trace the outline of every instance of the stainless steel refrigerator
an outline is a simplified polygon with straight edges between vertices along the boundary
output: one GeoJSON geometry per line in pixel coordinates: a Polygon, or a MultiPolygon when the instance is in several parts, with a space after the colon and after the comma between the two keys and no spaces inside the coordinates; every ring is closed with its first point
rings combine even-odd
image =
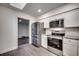
{"type": "Polygon", "coordinates": [[[38,47],[42,46],[41,45],[41,24],[38,22],[36,22],[32,24],[32,44],[38,47]]]}

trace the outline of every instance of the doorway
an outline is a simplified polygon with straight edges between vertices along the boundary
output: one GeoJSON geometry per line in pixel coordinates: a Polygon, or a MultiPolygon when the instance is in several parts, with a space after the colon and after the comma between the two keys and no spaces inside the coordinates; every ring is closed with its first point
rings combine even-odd
{"type": "Polygon", "coordinates": [[[29,20],[21,18],[18,18],[18,46],[25,45],[23,44],[28,44],[29,42],[29,20]]]}

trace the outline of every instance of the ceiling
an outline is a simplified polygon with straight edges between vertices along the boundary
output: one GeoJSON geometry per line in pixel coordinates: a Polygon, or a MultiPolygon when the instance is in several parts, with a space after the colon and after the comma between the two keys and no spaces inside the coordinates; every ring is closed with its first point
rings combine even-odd
{"type": "Polygon", "coordinates": [[[20,10],[9,5],[9,3],[0,3],[0,5],[2,5],[9,8],[18,10],[19,11],[26,13],[29,15],[36,17],[38,17],[54,9],[63,5],[65,3],[27,3],[25,7],[24,6],[23,10],[20,10]],[[36,10],[41,9],[43,11],[41,13],[37,13],[39,12],[36,10]]]}

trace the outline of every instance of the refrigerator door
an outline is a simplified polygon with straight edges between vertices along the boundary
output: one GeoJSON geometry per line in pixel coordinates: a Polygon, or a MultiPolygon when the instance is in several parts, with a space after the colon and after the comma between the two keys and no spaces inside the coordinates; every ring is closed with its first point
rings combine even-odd
{"type": "Polygon", "coordinates": [[[40,45],[41,41],[40,34],[41,36],[40,31],[40,23],[36,22],[37,23],[33,23],[32,26],[32,44],[36,46],[40,46],[41,44],[40,45]]]}

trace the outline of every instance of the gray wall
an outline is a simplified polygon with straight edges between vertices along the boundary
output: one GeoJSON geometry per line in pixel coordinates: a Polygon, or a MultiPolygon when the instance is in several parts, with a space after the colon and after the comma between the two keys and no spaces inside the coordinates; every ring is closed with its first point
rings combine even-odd
{"type": "Polygon", "coordinates": [[[19,23],[18,26],[18,38],[21,38],[23,36],[29,37],[29,24],[23,23],[19,23]]]}
{"type": "Polygon", "coordinates": [[[0,54],[6,52],[7,52],[14,49],[18,48],[18,22],[17,17],[20,17],[25,19],[29,19],[30,20],[29,27],[29,39],[30,37],[29,41],[31,44],[31,25],[34,21],[35,22],[36,19],[33,17],[28,15],[15,10],[10,9],[2,6],[0,6],[0,54]]]}

